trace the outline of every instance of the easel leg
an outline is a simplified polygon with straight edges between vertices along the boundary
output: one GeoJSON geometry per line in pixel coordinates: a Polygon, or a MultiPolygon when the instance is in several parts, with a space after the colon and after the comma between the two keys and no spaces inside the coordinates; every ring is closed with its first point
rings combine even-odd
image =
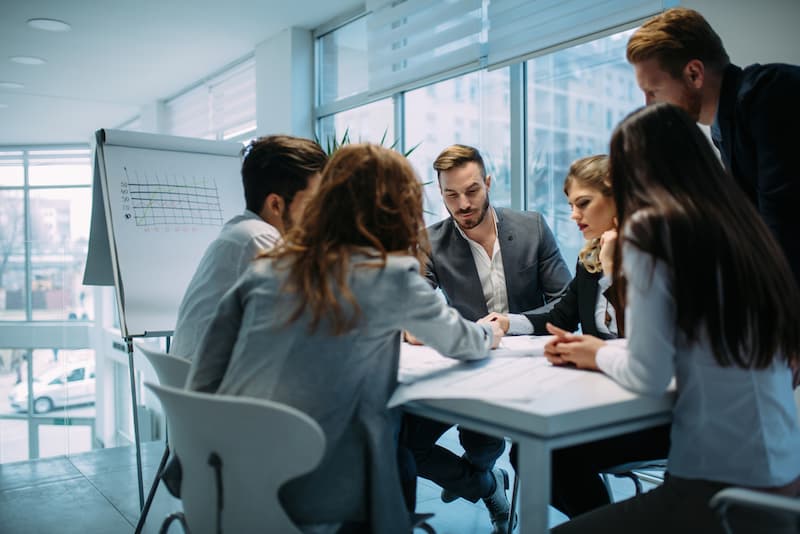
{"type": "Polygon", "coordinates": [[[135,379],[134,356],[134,352],[132,338],[125,338],[128,353],[129,363],[129,372],[131,395],[133,412],[134,438],[136,454],[138,490],[140,512],[144,506],[143,476],[141,454],[141,446],[139,426],[137,400],[135,379]]]}

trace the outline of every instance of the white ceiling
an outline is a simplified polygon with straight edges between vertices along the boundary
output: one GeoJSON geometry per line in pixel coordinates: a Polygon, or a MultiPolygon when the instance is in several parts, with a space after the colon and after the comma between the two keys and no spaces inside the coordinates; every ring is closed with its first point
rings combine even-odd
{"type": "Polygon", "coordinates": [[[114,127],[137,115],[143,105],[168,97],[251,52],[257,44],[285,29],[293,26],[312,29],[364,5],[362,0],[0,0],[0,81],[24,83],[24,89],[0,88],[0,145],[10,145],[88,142],[93,131],[101,127],[114,127]],[[62,19],[73,27],[70,32],[51,32],[32,29],[25,22],[32,18],[62,19]],[[20,65],[9,60],[13,56],[38,56],[48,61],[42,65],[20,65]]]}

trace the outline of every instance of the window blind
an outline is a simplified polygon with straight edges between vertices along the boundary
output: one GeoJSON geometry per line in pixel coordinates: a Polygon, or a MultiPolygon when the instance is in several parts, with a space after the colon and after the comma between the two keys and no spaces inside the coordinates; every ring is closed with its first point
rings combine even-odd
{"type": "Polygon", "coordinates": [[[230,69],[205,81],[184,93],[166,102],[167,121],[169,133],[174,135],[213,139],[225,139],[227,132],[248,128],[256,122],[256,80],[254,59],[250,59],[230,69]]]}
{"type": "Polygon", "coordinates": [[[653,15],[677,4],[677,0],[491,0],[488,11],[490,24],[488,35],[488,63],[490,68],[526,59],[546,50],[631,23],[653,15]]]}
{"type": "Polygon", "coordinates": [[[434,2],[427,0],[367,0],[367,9],[371,12],[367,19],[369,92],[373,94],[394,92],[412,87],[414,83],[436,74],[460,69],[469,70],[479,67],[483,47],[485,18],[482,0],[446,0],[434,2]]]}

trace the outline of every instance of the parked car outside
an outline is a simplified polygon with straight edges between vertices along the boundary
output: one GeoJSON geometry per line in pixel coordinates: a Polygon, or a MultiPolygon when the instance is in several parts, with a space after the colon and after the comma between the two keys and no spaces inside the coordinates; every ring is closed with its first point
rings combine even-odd
{"type": "MultiPolygon", "coordinates": [[[[33,379],[33,388],[34,398],[33,405],[34,413],[46,413],[57,407],[91,403],[95,402],[95,369],[94,362],[74,362],[76,363],[58,364],[44,371],[33,379]]],[[[28,398],[27,383],[24,381],[13,388],[9,396],[10,403],[13,408],[23,411],[27,410],[28,404],[28,398]]]]}

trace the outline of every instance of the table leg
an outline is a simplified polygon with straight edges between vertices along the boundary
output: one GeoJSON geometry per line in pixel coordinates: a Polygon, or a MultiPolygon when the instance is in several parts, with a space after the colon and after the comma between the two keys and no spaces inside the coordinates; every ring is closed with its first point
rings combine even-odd
{"type": "Polygon", "coordinates": [[[519,524],[519,534],[547,534],[549,525],[549,513],[551,466],[550,450],[544,441],[533,439],[523,439],[518,441],[518,473],[520,473],[519,524]]]}

